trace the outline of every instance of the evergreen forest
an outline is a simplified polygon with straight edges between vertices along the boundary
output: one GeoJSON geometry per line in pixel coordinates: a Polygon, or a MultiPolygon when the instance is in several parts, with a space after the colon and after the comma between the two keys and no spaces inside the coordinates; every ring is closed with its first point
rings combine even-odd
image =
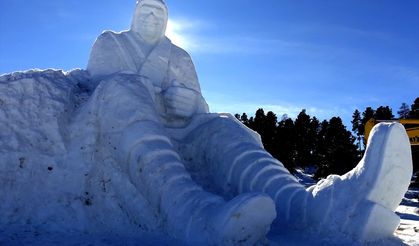
{"type": "MultiPolygon", "coordinates": [[[[404,102],[397,111],[397,116],[395,116],[392,109],[388,106],[381,106],[375,109],[368,107],[362,112],[357,109],[352,116],[352,125],[350,130],[343,123],[341,118],[337,116],[330,119],[321,121],[315,116],[310,116],[304,108],[294,120],[286,115],[282,115],[279,119],[277,115],[272,111],[266,112],[261,108],[256,111],[254,116],[249,117],[246,113],[238,114],[234,116],[245,125],[260,134],[264,147],[272,156],[281,161],[288,170],[293,174],[297,168],[314,168],[315,172],[314,177],[317,179],[324,178],[331,174],[335,174],[342,175],[355,167],[364,154],[365,148],[364,140],[365,132],[365,125],[368,120],[372,118],[379,120],[419,119],[419,97],[410,105],[404,102]]],[[[419,146],[412,146],[412,153],[414,164],[414,172],[419,172],[419,146]]]]}

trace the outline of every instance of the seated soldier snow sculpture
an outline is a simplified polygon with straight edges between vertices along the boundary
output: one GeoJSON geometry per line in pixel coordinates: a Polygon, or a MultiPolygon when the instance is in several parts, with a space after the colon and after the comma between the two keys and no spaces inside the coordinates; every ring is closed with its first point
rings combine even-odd
{"type": "Polygon", "coordinates": [[[115,147],[108,150],[115,156],[123,169],[129,170],[131,180],[164,220],[167,233],[190,242],[198,241],[213,244],[240,244],[252,245],[264,238],[273,221],[282,227],[305,226],[312,225],[322,231],[332,231],[342,233],[362,241],[379,239],[391,235],[399,223],[399,218],[394,212],[408,187],[412,170],[409,143],[403,128],[400,124],[379,124],[371,134],[365,156],[355,169],[343,176],[331,176],[306,190],[282,165],[263,149],[259,136],[228,115],[210,114],[206,103],[201,94],[198,79],[191,59],[185,51],[174,45],[164,35],[168,17],[167,8],[163,0],[140,0],[137,4],[130,30],[118,33],[108,31],[99,36],[92,49],[87,70],[98,85],[90,101],[89,107],[94,107],[101,132],[115,147]],[[220,192],[216,194],[206,191],[192,179],[184,165],[185,159],[193,162],[206,171],[220,192]],[[392,175],[398,175],[403,182],[393,183],[392,175]],[[221,196],[232,199],[227,203],[221,196]]]}

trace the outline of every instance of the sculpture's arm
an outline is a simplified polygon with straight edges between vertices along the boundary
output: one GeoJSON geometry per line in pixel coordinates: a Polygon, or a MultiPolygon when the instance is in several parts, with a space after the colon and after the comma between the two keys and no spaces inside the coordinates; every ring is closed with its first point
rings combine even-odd
{"type": "Polygon", "coordinates": [[[184,118],[189,118],[198,113],[207,113],[209,112],[207,104],[202,96],[200,87],[194,65],[191,58],[187,52],[175,46],[172,49],[169,67],[168,76],[168,83],[163,88],[163,95],[165,99],[167,113],[173,116],[184,118]]]}

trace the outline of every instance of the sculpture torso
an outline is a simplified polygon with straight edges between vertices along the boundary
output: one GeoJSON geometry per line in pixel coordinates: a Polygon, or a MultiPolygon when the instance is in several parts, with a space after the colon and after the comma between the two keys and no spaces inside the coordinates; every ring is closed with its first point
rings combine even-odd
{"type": "Polygon", "coordinates": [[[118,33],[107,31],[98,37],[92,50],[87,68],[93,79],[98,80],[117,73],[136,74],[150,79],[155,87],[161,88],[165,87],[163,84],[166,76],[169,63],[169,58],[171,54],[171,42],[166,37],[154,47],[150,47],[147,43],[143,42],[137,34],[131,31],[127,31],[118,33]]]}
{"type": "MultiPolygon", "coordinates": [[[[98,37],[92,49],[88,63],[87,70],[94,81],[99,81],[116,75],[127,74],[136,75],[142,77],[152,96],[157,110],[163,118],[172,121],[174,118],[168,115],[162,93],[170,87],[177,86],[185,88],[196,92],[199,96],[198,101],[191,100],[190,105],[196,105],[196,113],[208,113],[208,107],[202,96],[195,68],[190,57],[186,51],[172,44],[168,38],[164,37],[154,46],[148,45],[134,31],[125,31],[120,33],[116,33],[111,31],[106,31],[98,37]]],[[[179,121],[185,121],[183,118],[179,121]]]]}

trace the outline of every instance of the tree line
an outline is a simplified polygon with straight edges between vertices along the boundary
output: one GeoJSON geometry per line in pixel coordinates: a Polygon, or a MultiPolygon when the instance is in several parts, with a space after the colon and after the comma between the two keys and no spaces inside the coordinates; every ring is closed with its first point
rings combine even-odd
{"type": "MultiPolygon", "coordinates": [[[[276,114],[270,111],[265,114],[265,111],[261,108],[256,111],[254,116],[250,117],[245,113],[239,114],[235,114],[235,117],[245,125],[260,134],[264,147],[272,156],[281,161],[292,174],[296,168],[316,167],[315,178],[323,178],[330,174],[336,174],[341,175],[354,168],[362,157],[364,150],[363,139],[365,132],[365,124],[369,119],[374,118],[378,120],[390,120],[395,119],[392,110],[389,106],[381,106],[375,109],[368,107],[361,113],[357,108],[352,117],[352,132],[347,130],[340,117],[332,117],[331,119],[320,121],[317,117],[309,115],[304,108],[295,119],[290,118],[285,113],[279,120],[276,114]]],[[[410,106],[404,102],[397,112],[399,119],[419,119],[419,98],[410,106]]],[[[412,149],[414,154],[418,155],[417,150],[412,149]]],[[[417,156],[414,162],[418,165],[417,156]]]]}

